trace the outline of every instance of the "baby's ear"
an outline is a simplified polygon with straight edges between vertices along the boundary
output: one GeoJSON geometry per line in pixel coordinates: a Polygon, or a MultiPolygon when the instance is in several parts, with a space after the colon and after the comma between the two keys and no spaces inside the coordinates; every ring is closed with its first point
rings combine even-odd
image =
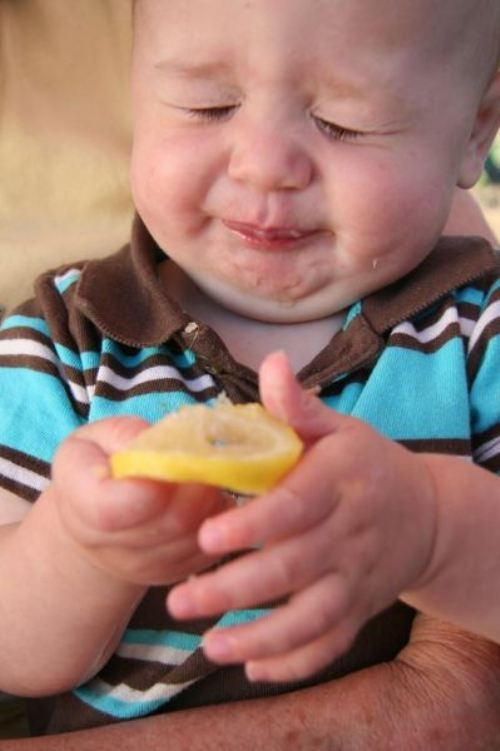
{"type": "Polygon", "coordinates": [[[486,157],[500,126],[500,68],[492,79],[481,101],[467,148],[460,170],[457,185],[462,188],[471,188],[480,177],[486,157]]]}

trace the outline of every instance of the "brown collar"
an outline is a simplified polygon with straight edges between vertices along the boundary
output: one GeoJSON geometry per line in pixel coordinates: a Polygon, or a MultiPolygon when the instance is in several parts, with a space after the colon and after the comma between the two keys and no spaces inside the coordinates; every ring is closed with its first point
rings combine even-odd
{"type": "MultiPolygon", "coordinates": [[[[159,264],[165,257],[148,232],[141,220],[137,217],[134,223],[130,245],[110,257],[89,262],[84,266],[77,290],[76,305],[103,333],[121,343],[138,348],[160,345],[187,325],[190,319],[164,291],[159,279],[159,264]]],[[[395,325],[431,305],[450,291],[495,271],[498,262],[489,243],[482,238],[442,237],[432,253],[412,272],[388,287],[369,296],[363,301],[362,313],[357,324],[355,352],[353,337],[339,336],[334,348],[336,364],[334,371],[340,372],[373,356],[381,336],[395,325]]],[[[321,366],[321,352],[313,368],[307,367],[303,370],[301,380],[306,383],[316,381],[320,371],[326,372],[321,366]]],[[[327,355],[329,376],[333,374],[331,366],[333,352],[330,344],[323,353],[327,355]]]]}
{"type": "Polygon", "coordinates": [[[76,293],[76,305],[104,334],[123,344],[140,348],[158,345],[166,341],[177,331],[185,326],[189,320],[176,303],[167,296],[159,280],[159,263],[165,259],[165,255],[159,248],[140,219],[136,217],[132,230],[131,243],[109,257],[88,262],[83,269],[76,293]]]}

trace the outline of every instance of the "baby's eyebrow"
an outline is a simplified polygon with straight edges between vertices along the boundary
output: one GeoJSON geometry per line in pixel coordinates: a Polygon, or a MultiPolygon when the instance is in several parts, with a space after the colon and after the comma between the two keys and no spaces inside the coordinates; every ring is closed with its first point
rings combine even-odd
{"type": "Polygon", "coordinates": [[[217,75],[226,75],[231,71],[231,67],[226,61],[219,61],[215,62],[211,61],[185,61],[172,58],[166,58],[155,63],[154,69],[162,73],[182,78],[201,79],[207,79],[217,75]]]}

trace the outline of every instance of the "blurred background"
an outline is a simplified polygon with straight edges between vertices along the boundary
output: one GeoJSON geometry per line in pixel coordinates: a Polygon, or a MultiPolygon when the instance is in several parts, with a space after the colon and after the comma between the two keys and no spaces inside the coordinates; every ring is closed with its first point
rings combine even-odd
{"type": "Polygon", "coordinates": [[[0,303],[8,308],[32,295],[32,280],[40,272],[74,260],[107,253],[125,243],[129,237],[132,208],[128,185],[128,162],[131,138],[128,80],[131,46],[131,0],[0,0],[0,256],[1,260],[0,303]]]}
{"type": "Polygon", "coordinates": [[[487,218],[494,230],[498,239],[500,240],[500,138],[498,135],[496,140],[486,163],[484,172],[482,177],[478,184],[473,191],[481,205],[487,218]]]}

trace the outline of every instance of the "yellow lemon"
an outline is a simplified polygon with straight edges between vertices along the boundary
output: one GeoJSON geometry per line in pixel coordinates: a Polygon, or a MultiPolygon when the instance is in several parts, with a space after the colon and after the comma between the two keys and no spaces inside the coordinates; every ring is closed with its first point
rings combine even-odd
{"type": "Polygon", "coordinates": [[[236,405],[223,403],[210,407],[202,405],[186,406],[169,415],[137,436],[127,447],[111,456],[112,475],[116,478],[141,477],[178,482],[197,482],[226,488],[237,493],[253,495],[261,493],[273,487],[297,461],[303,449],[303,444],[293,429],[268,413],[259,403],[236,405]]]}

